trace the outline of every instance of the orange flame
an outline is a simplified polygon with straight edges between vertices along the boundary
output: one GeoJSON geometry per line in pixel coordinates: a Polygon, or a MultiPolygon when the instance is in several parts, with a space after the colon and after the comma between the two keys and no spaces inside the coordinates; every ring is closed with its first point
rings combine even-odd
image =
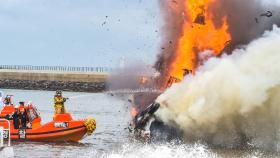
{"type": "Polygon", "coordinates": [[[135,117],[138,113],[137,109],[135,108],[137,107],[132,106],[131,108],[131,112],[130,110],[132,118],[136,118],[135,117]]]}
{"type": "Polygon", "coordinates": [[[231,37],[227,30],[228,30],[227,18],[224,16],[222,24],[220,27],[215,26],[213,19],[213,13],[211,13],[210,8],[211,3],[215,2],[217,0],[185,0],[185,4],[183,16],[184,16],[184,22],[183,26],[182,35],[178,43],[176,51],[176,56],[174,60],[170,66],[170,75],[175,77],[179,79],[183,79],[183,73],[184,69],[192,70],[193,73],[197,67],[196,62],[197,64],[197,54],[206,50],[211,50],[215,55],[219,55],[224,48],[226,43],[231,40],[231,37]]]}

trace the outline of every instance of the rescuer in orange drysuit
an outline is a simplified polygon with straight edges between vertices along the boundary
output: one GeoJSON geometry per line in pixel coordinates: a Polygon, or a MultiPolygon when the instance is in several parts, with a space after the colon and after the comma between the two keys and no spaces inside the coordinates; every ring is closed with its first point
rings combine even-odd
{"type": "Polygon", "coordinates": [[[62,92],[60,91],[56,91],[56,95],[54,96],[54,100],[55,114],[61,114],[65,113],[65,109],[64,104],[68,98],[64,98],[62,95],[62,92]]]}

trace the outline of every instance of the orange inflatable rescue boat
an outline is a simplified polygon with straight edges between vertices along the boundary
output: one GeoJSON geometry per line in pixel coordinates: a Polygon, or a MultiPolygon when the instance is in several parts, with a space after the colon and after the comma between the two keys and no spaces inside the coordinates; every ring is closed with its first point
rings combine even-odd
{"type": "MultiPolygon", "coordinates": [[[[8,129],[4,134],[4,138],[8,138],[9,134],[12,140],[31,141],[41,141],[64,142],[77,142],[86,136],[92,134],[96,127],[96,121],[92,118],[81,120],[74,120],[70,113],[58,114],[54,114],[53,121],[47,123],[41,126],[41,119],[40,115],[35,106],[31,104],[23,107],[26,111],[28,120],[27,127],[23,128],[19,127],[19,129],[15,129],[12,116],[15,111],[15,107],[12,103],[11,105],[4,105],[0,113],[0,120],[7,119],[10,123],[10,129],[11,133],[8,133],[8,129]]],[[[9,128],[9,123],[5,121],[0,121],[0,126],[4,126],[4,130],[9,128]]]]}

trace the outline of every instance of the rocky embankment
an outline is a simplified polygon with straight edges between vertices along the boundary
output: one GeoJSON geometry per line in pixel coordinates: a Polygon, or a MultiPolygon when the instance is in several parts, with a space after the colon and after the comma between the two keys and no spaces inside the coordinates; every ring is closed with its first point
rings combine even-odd
{"type": "Polygon", "coordinates": [[[93,83],[85,82],[75,82],[55,81],[46,81],[48,80],[42,81],[20,80],[16,80],[7,79],[3,80],[0,80],[0,87],[4,89],[15,89],[34,90],[49,90],[53,91],[58,90],[68,91],[83,92],[101,92],[105,90],[106,88],[106,84],[104,83],[97,82],[93,83]]]}
{"type": "Polygon", "coordinates": [[[50,91],[59,90],[67,91],[86,92],[103,92],[106,88],[107,74],[101,73],[79,73],[69,72],[65,73],[59,72],[50,72],[28,71],[20,71],[4,70],[0,70],[0,88],[5,89],[14,89],[37,90],[52,90],[50,91]]]}

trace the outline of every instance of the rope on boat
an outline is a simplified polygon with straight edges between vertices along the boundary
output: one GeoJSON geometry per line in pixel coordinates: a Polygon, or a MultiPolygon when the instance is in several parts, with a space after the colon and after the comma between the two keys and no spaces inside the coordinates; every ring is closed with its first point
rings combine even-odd
{"type": "Polygon", "coordinates": [[[96,120],[92,118],[88,118],[88,120],[87,118],[84,124],[85,125],[87,130],[87,134],[90,135],[93,133],[96,128],[96,120]]]}

